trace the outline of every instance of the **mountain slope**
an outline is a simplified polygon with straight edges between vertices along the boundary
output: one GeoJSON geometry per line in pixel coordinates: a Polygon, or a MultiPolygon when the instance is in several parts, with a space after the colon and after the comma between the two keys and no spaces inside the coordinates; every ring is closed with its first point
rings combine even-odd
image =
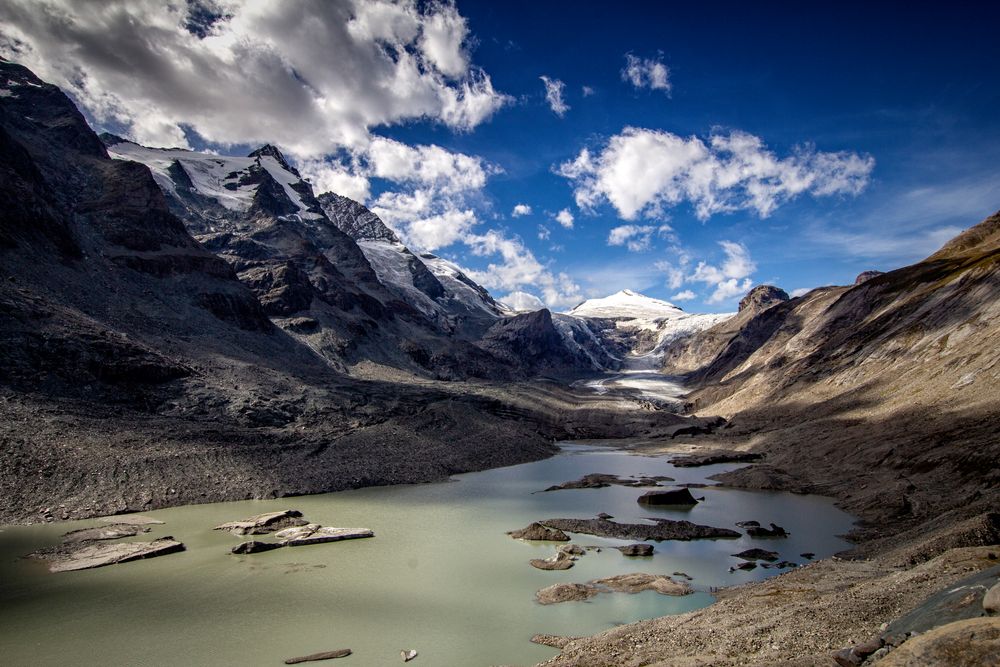
{"type": "Polygon", "coordinates": [[[894,532],[933,516],[953,520],[982,510],[997,501],[1000,484],[995,465],[1000,447],[994,434],[1000,409],[1000,274],[999,215],[994,215],[955,239],[926,260],[846,287],[822,288],[796,299],[778,303],[745,321],[733,337],[689,376],[699,387],[691,396],[693,407],[733,417],[737,433],[753,434],[755,446],[768,452],[769,462],[794,473],[817,489],[836,495],[867,519],[873,533],[894,532]]]}

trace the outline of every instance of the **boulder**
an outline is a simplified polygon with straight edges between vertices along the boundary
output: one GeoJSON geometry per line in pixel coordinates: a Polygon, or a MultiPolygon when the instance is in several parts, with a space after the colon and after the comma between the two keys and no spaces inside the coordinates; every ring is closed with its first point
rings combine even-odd
{"type": "Polygon", "coordinates": [[[815,558],[815,553],[811,552],[804,552],[800,554],[801,557],[807,559],[807,560],[811,560],[815,558]]]}
{"type": "Polygon", "coordinates": [[[931,665],[975,666],[1000,664],[1000,617],[981,617],[961,620],[949,623],[912,637],[901,646],[892,651],[878,663],[882,667],[923,667],[931,665]]]}
{"type": "Polygon", "coordinates": [[[570,569],[575,564],[573,558],[562,552],[560,552],[546,559],[530,559],[529,564],[538,569],[550,571],[555,570],[563,570],[570,569]]]}
{"type": "Polygon", "coordinates": [[[593,473],[584,476],[578,480],[568,481],[561,484],[551,486],[545,489],[545,492],[569,489],[604,488],[614,485],[633,487],[650,486],[659,486],[660,481],[673,481],[673,478],[662,476],[639,477],[633,478],[622,478],[615,474],[593,473]]]}
{"type": "Polygon", "coordinates": [[[882,636],[888,645],[898,646],[913,634],[924,633],[938,626],[956,621],[978,617],[984,614],[985,598],[990,587],[994,586],[1000,576],[1000,566],[995,566],[964,578],[942,589],[927,598],[916,607],[904,615],[892,621],[888,626],[882,636]]]}
{"type": "Polygon", "coordinates": [[[516,539],[521,539],[535,541],[570,541],[570,538],[563,531],[556,528],[549,527],[538,522],[535,522],[522,529],[506,533],[516,539]]]}
{"type": "Polygon", "coordinates": [[[251,540],[242,543],[232,548],[230,553],[239,555],[259,553],[284,547],[285,545],[281,543],[273,543],[251,540]]]}
{"type": "Polygon", "coordinates": [[[866,642],[835,652],[832,656],[834,661],[841,667],[856,667],[862,665],[867,658],[883,647],[884,643],[881,638],[875,638],[866,642]]]}
{"type": "Polygon", "coordinates": [[[636,543],[628,545],[616,547],[623,555],[631,557],[641,557],[652,556],[654,551],[653,545],[642,543],[636,543]]]}
{"type": "Polygon", "coordinates": [[[125,524],[110,524],[112,525],[81,529],[68,532],[63,535],[63,543],[72,543],[99,540],[111,540],[134,536],[142,532],[149,532],[150,528],[137,525],[125,524]]]}
{"type": "Polygon", "coordinates": [[[987,614],[994,615],[1000,614],[1000,583],[996,583],[988,590],[983,599],[983,606],[984,610],[987,614]]]}
{"type": "Polygon", "coordinates": [[[671,505],[692,506],[698,503],[688,488],[681,488],[679,489],[664,491],[651,491],[644,494],[637,499],[638,504],[651,505],[671,505]]]}
{"type": "Polygon", "coordinates": [[[239,535],[262,534],[271,533],[285,528],[304,525],[308,522],[302,518],[302,513],[296,510],[285,510],[265,513],[242,520],[225,523],[215,527],[214,530],[224,530],[239,535]]]}
{"type": "Polygon", "coordinates": [[[184,545],[168,536],[148,542],[121,542],[109,543],[95,541],[70,543],[32,553],[27,557],[48,561],[50,572],[62,572],[89,569],[180,552],[185,550],[184,545]]]}
{"type": "Polygon", "coordinates": [[[566,545],[561,545],[558,549],[559,552],[567,554],[573,556],[580,556],[585,555],[586,551],[583,547],[575,544],[568,544],[566,545]]]}
{"type": "Polygon", "coordinates": [[[164,525],[163,521],[139,514],[127,514],[123,515],[119,515],[103,517],[96,519],[106,523],[136,525],[164,525]]]}
{"type": "Polygon", "coordinates": [[[413,649],[405,649],[400,651],[402,662],[408,662],[414,659],[418,656],[418,652],[413,649]]]}
{"type": "Polygon", "coordinates": [[[756,561],[746,561],[738,565],[737,565],[735,569],[744,570],[748,571],[751,570],[756,569],[757,565],[756,561]]]}
{"type": "Polygon", "coordinates": [[[746,560],[753,560],[776,561],[779,557],[779,553],[758,548],[753,548],[731,555],[746,560]]]}

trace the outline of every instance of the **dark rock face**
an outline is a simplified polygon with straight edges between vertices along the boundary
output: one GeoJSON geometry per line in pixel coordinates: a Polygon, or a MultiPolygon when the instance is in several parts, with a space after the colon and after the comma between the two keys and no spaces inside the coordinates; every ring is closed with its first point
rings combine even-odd
{"type": "Polygon", "coordinates": [[[692,506],[698,503],[688,488],[682,488],[680,489],[665,491],[651,491],[644,494],[637,499],[637,503],[645,505],[669,505],[692,506]]]}
{"type": "Polygon", "coordinates": [[[727,450],[712,450],[710,451],[697,453],[671,459],[669,462],[676,467],[697,467],[722,463],[755,461],[764,457],[758,453],[727,450]]]}
{"type": "Polygon", "coordinates": [[[548,519],[538,523],[550,528],[570,532],[590,534],[601,537],[636,540],[681,540],[721,538],[740,538],[740,533],[729,529],[700,525],[687,521],[677,521],[666,519],[653,519],[654,524],[625,524],[603,519],[548,519]]]}
{"type": "Polygon", "coordinates": [[[547,368],[572,368],[578,366],[582,368],[589,368],[591,363],[577,357],[567,349],[560,335],[553,324],[551,312],[547,308],[500,320],[489,329],[479,343],[480,347],[499,358],[535,371],[547,368]]]}
{"type": "Polygon", "coordinates": [[[738,309],[740,313],[747,311],[754,313],[759,313],[776,304],[789,300],[789,295],[783,290],[777,287],[769,285],[761,285],[754,288],[740,301],[738,309]]]}
{"type": "Polygon", "coordinates": [[[383,221],[375,214],[358,202],[332,192],[320,194],[317,198],[325,214],[340,230],[355,240],[380,240],[392,242],[399,242],[397,235],[385,225],[383,221]]]}
{"type": "Polygon", "coordinates": [[[788,535],[787,531],[783,528],[771,522],[769,529],[761,526],[751,526],[746,529],[747,535],[751,537],[762,538],[780,538],[787,537],[788,535]]]}
{"type": "Polygon", "coordinates": [[[859,274],[854,281],[854,285],[860,285],[874,278],[879,276],[884,275],[884,272],[876,270],[868,270],[859,274]]]}

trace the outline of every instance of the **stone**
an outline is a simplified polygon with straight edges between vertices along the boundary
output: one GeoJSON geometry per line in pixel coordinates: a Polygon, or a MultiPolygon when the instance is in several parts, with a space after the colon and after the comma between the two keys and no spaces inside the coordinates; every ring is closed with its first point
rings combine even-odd
{"type": "Polygon", "coordinates": [[[746,561],[738,565],[737,565],[735,569],[742,570],[747,570],[747,571],[755,569],[757,567],[757,563],[754,561],[746,561]]]}
{"type": "Polygon", "coordinates": [[[653,545],[642,543],[636,543],[628,545],[616,547],[623,555],[631,557],[641,557],[652,556],[654,551],[653,545]]]}
{"type": "Polygon", "coordinates": [[[597,514],[597,518],[604,519],[610,519],[614,518],[613,515],[604,512],[600,512],[602,513],[597,514]]]}
{"type": "Polygon", "coordinates": [[[120,542],[110,543],[95,541],[69,543],[50,549],[33,552],[27,557],[48,561],[50,572],[62,572],[89,569],[184,551],[186,547],[171,536],[167,536],[148,542],[120,542]]]}
{"type": "Polygon", "coordinates": [[[413,649],[405,649],[401,651],[401,657],[404,662],[408,662],[412,660],[418,656],[418,652],[413,649]]]}
{"type": "Polygon", "coordinates": [[[776,561],[779,557],[779,553],[758,548],[753,548],[731,555],[746,560],[753,560],[776,561]]]}
{"type": "Polygon", "coordinates": [[[528,562],[534,567],[543,570],[565,570],[574,566],[574,558],[566,552],[559,551],[555,554],[547,559],[532,559],[528,562]]]}
{"type": "Polygon", "coordinates": [[[676,505],[691,506],[698,503],[688,488],[681,488],[679,489],[664,491],[651,491],[644,494],[637,499],[638,504],[651,505],[676,505]]]}
{"type": "Polygon", "coordinates": [[[566,545],[561,545],[558,549],[559,552],[571,555],[572,556],[580,556],[585,555],[586,551],[583,547],[575,544],[568,544],[566,545]]]}
{"type": "Polygon", "coordinates": [[[324,527],[318,524],[306,524],[308,525],[289,528],[274,533],[274,537],[284,545],[292,547],[354,539],[375,537],[372,530],[365,528],[324,527]]]}
{"type": "Polygon", "coordinates": [[[264,552],[284,547],[285,545],[281,543],[270,543],[253,540],[249,540],[236,546],[231,549],[231,553],[239,555],[246,554],[251,554],[264,552]]]}
{"type": "Polygon", "coordinates": [[[747,521],[740,521],[735,523],[736,526],[743,528],[756,527],[760,526],[760,522],[753,520],[747,521]]]}
{"type": "Polygon", "coordinates": [[[985,612],[990,615],[995,615],[1000,614],[1000,583],[996,583],[988,590],[983,599],[983,607],[985,612]]]}
{"type": "Polygon", "coordinates": [[[130,525],[163,525],[164,521],[138,514],[126,514],[124,515],[117,515],[97,518],[97,520],[107,523],[117,524],[122,523],[130,525]]]}
{"type": "Polygon", "coordinates": [[[521,539],[533,541],[570,541],[570,537],[566,535],[563,531],[556,528],[549,527],[539,522],[535,522],[522,529],[506,533],[516,539],[521,539]]]}
{"type": "Polygon", "coordinates": [[[748,536],[758,538],[765,537],[770,538],[787,537],[788,535],[787,531],[783,528],[773,523],[770,524],[770,529],[759,526],[749,526],[746,530],[748,536]]]}
{"type": "Polygon", "coordinates": [[[800,554],[801,557],[807,559],[807,560],[811,560],[815,558],[815,553],[811,552],[804,552],[800,554]]]}
{"type": "Polygon", "coordinates": [[[231,532],[237,535],[262,534],[271,533],[285,528],[304,525],[309,523],[302,518],[302,513],[296,510],[284,510],[274,512],[264,513],[247,519],[225,523],[215,527],[214,530],[223,530],[231,532]]]}
{"type": "Polygon", "coordinates": [[[341,649],[337,650],[324,652],[298,657],[290,658],[284,661],[285,664],[297,664],[305,662],[316,661],[347,657],[352,653],[350,649],[341,649]]]}
{"type": "Polygon", "coordinates": [[[544,491],[548,492],[569,489],[604,488],[614,485],[633,487],[650,486],[659,486],[660,481],[673,481],[673,478],[662,476],[656,476],[632,478],[622,478],[615,474],[599,473],[593,473],[584,476],[578,480],[570,481],[548,487],[544,491]]]}
{"type": "Polygon", "coordinates": [[[964,578],[944,588],[927,598],[916,607],[904,615],[891,621],[882,636],[886,643],[897,646],[906,641],[908,636],[914,633],[924,633],[938,626],[956,621],[979,617],[984,613],[984,601],[990,587],[994,586],[1000,576],[1000,566],[995,566],[964,578]]]}
{"type": "Polygon", "coordinates": [[[63,543],[72,543],[99,540],[112,540],[134,536],[142,532],[149,532],[150,528],[137,525],[123,524],[112,524],[112,525],[88,528],[71,531],[64,534],[63,539],[63,543]]]}
{"type": "Polygon", "coordinates": [[[657,518],[651,519],[654,524],[626,524],[603,519],[557,519],[545,519],[539,523],[558,530],[626,540],[684,540],[714,538],[737,538],[741,536],[738,532],[728,529],[695,524],[691,522],[657,518]]]}
{"type": "Polygon", "coordinates": [[[961,666],[1000,665],[1000,617],[980,617],[951,622],[912,637],[879,661],[880,667],[924,667],[930,665],[952,665],[961,666]]]}
{"type": "Polygon", "coordinates": [[[863,664],[867,658],[883,647],[884,643],[881,638],[877,637],[866,642],[861,643],[854,646],[837,651],[832,656],[834,661],[842,667],[856,667],[863,664]]]}
{"type": "Polygon", "coordinates": [[[539,590],[535,595],[536,599],[540,604],[545,605],[561,603],[571,601],[585,600],[598,595],[600,591],[594,587],[589,585],[574,583],[558,583],[539,590]]]}

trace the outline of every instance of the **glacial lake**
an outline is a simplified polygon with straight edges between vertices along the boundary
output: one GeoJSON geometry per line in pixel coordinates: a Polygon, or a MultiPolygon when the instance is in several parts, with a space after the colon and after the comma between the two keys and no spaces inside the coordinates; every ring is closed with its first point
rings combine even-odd
{"type": "Polygon", "coordinates": [[[706,500],[689,510],[644,508],[635,499],[648,489],[616,487],[538,492],[550,486],[597,472],[631,476],[669,475],[679,483],[704,481],[706,476],[740,466],[729,464],[684,469],[671,466],[665,457],[640,456],[602,445],[563,442],[563,452],[545,461],[455,476],[452,481],[432,484],[372,488],[315,496],[182,507],[145,513],[165,522],[135,540],[171,535],[186,544],[186,552],[86,571],[50,574],[43,563],[19,558],[33,550],[58,543],[64,531],[101,524],[95,520],[0,527],[0,662],[7,666],[70,665],[188,666],[195,665],[281,665],[286,658],[347,647],[354,655],[325,665],[401,665],[400,649],[415,648],[420,654],[411,664],[444,667],[535,664],[556,654],[557,650],[528,642],[533,634],[586,635],[637,620],[692,610],[712,603],[711,589],[777,575],[775,569],[729,572],[740,561],[730,555],[755,546],[780,552],[781,558],[803,564],[802,551],[825,557],[850,546],[837,536],[849,532],[854,520],[824,497],[712,488],[691,490],[706,500]],[[630,542],[573,534],[575,544],[599,546],[566,571],[540,571],[527,562],[554,554],[555,543],[524,543],[504,534],[537,520],[559,517],[591,518],[604,511],[620,522],[639,522],[652,515],[729,528],[742,519],[776,523],[791,532],[787,539],[733,539],[652,542],[657,550],[652,558],[627,558],[611,547],[630,542]],[[372,528],[376,538],[282,549],[246,556],[230,555],[229,549],[244,539],[211,528],[223,522],[284,508],[300,509],[308,520],[325,525],[372,528]],[[696,593],[678,598],[652,592],[603,594],[591,600],[544,606],[535,603],[534,591],[557,582],[581,582],[631,571],[670,575],[677,570],[689,574],[696,593]]]}

